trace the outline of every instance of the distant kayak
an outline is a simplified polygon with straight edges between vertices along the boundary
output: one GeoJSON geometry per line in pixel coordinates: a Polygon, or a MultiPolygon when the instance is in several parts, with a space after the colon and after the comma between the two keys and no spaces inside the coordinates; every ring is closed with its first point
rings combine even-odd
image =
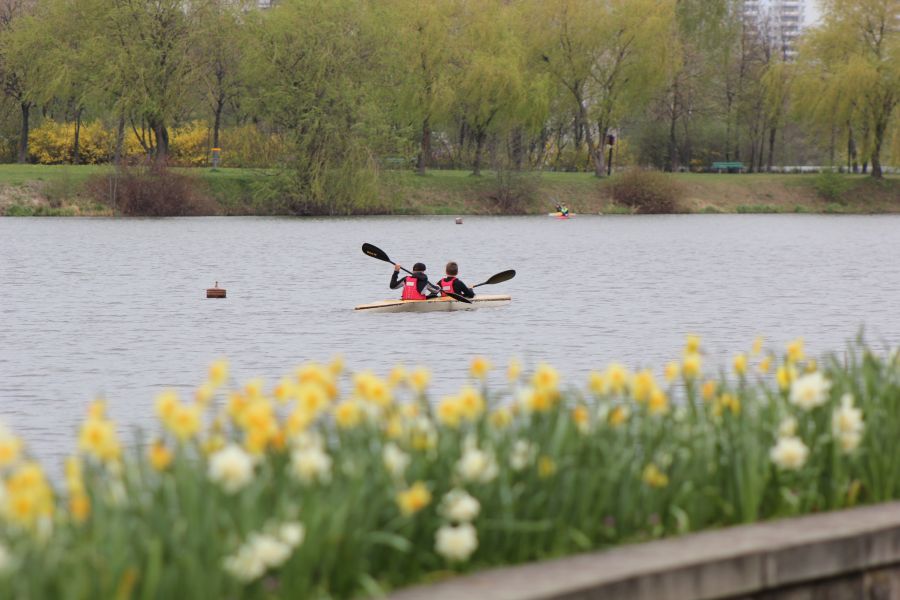
{"type": "Polygon", "coordinates": [[[404,313],[408,312],[415,313],[451,311],[472,310],[478,308],[509,305],[511,299],[510,295],[482,295],[474,297],[471,304],[460,302],[448,297],[443,297],[426,300],[385,300],[373,303],[356,306],[354,310],[373,313],[404,313]]]}
{"type": "Polygon", "coordinates": [[[566,219],[575,216],[575,213],[570,212],[566,215],[560,212],[553,212],[548,214],[549,217],[553,217],[561,219],[566,219]]]}

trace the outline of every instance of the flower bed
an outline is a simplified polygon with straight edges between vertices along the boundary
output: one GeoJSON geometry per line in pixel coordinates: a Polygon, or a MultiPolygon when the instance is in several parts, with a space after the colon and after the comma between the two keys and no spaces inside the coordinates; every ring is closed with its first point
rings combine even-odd
{"type": "Polygon", "coordinates": [[[689,336],[682,360],[668,364],[659,379],[650,369],[633,372],[616,363],[590,376],[586,389],[564,386],[555,368],[541,364],[527,377],[515,361],[508,366],[509,386],[491,392],[484,383],[492,364],[480,357],[471,362],[471,380],[455,396],[429,400],[427,370],[394,369],[385,379],[368,372],[344,375],[342,363],[304,365],[272,387],[255,380],[228,391],[228,364],[218,361],[190,401],[166,392],[155,401],[162,432],[156,440],[139,437],[125,449],[101,402],[93,403],[80,431],[77,452],[66,462],[64,486],[55,490],[39,465],[28,458],[23,442],[6,429],[0,431],[0,598],[341,597],[378,594],[388,589],[493,565],[523,562],[708,528],[900,498],[900,358],[877,356],[863,345],[852,345],[845,358],[806,359],[799,339],[780,354],[764,351],[760,340],[733,360],[733,373],[706,377],[699,339],[689,336]]]}

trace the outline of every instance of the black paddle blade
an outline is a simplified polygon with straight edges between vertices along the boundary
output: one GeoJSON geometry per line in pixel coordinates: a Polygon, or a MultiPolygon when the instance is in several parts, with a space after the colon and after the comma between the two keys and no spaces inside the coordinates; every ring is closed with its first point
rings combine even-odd
{"type": "Polygon", "coordinates": [[[373,245],[365,242],[362,246],[362,250],[365,254],[369,256],[389,263],[393,263],[386,253],[379,248],[373,245]]]}
{"type": "Polygon", "coordinates": [[[509,280],[516,276],[516,270],[508,270],[494,275],[484,282],[472,286],[473,288],[485,285],[491,285],[504,282],[509,280]]]}

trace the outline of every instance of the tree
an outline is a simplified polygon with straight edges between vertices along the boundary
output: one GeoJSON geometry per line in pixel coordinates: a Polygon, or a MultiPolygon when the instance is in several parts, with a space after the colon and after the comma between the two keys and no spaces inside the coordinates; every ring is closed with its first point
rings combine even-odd
{"type": "Polygon", "coordinates": [[[20,21],[34,10],[35,4],[34,0],[0,0],[0,80],[4,94],[18,104],[21,114],[21,123],[17,153],[17,162],[22,163],[27,162],[30,113],[34,103],[33,92],[31,85],[34,79],[31,66],[35,57],[30,51],[34,47],[25,43],[22,37],[15,34],[20,21]]]}
{"type": "Polygon", "coordinates": [[[663,83],[667,61],[666,42],[674,14],[674,0],[562,0],[555,2],[532,0],[535,14],[533,35],[541,40],[542,56],[548,73],[554,78],[569,97],[575,116],[575,134],[577,139],[583,135],[595,174],[600,177],[604,174],[605,160],[603,142],[614,124],[644,107],[655,89],[663,83]]]}
{"type": "Polygon", "coordinates": [[[882,178],[882,151],[896,107],[900,99],[900,4],[895,0],[828,0],[824,24],[809,33],[807,41],[801,48],[799,59],[800,83],[798,87],[797,104],[802,114],[814,122],[832,119],[832,134],[838,125],[858,121],[864,133],[861,146],[863,158],[871,160],[873,177],[882,178]]]}

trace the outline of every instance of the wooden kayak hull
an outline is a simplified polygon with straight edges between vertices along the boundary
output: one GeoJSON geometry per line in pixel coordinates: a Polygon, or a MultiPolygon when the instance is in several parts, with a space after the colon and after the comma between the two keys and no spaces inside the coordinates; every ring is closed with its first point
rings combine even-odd
{"type": "Polygon", "coordinates": [[[373,303],[356,306],[354,310],[369,313],[410,313],[443,312],[467,310],[472,310],[478,308],[509,305],[511,297],[507,295],[479,295],[472,299],[472,304],[468,304],[454,300],[448,297],[444,297],[425,300],[385,300],[373,303]]]}

